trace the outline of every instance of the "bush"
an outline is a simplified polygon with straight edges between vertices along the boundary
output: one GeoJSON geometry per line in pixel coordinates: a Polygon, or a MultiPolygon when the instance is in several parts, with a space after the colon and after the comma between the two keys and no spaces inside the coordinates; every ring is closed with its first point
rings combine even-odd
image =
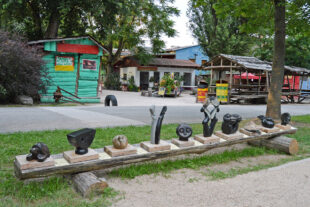
{"type": "Polygon", "coordinates": [[[120,90],[121,84],[120,79],[120,75],[118,73],[112,72],[114,73],[107,74],[106,77],[104,84],[105,88],[107,89],[116,90],[120,90]]]}
{"type": "Polygon", "coordinates": [[[41,57],[40,53],[38,52],[37,48],[33,47],[29,47],[22,39],[22,38],[16,35],[7,33],[7,32],[0,30],[0,102],[14,102],[15,98],[19,95],[27,95],[33,97],[37,97],[39,91],[45,91],[45,87],[48,83],[48,77],[46,68],[44,66],[45,64],[41,57]]]}
{"type": "Polygon", "coordinates": [[[134,78],[132,75],[128,81],[129,85],[128,84],[128,89],[129,91],[133,91],[137,92],[138,91],[138,87],[135,85],[134,78]]]}

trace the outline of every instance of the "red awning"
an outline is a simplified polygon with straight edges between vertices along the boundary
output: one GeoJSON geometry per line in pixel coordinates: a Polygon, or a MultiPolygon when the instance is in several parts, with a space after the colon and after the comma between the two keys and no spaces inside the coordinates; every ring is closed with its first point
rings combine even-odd
{"type": "MultiPolygon", "coordinates": [[[[257,76],[251,73],[248,73],[248,79],[253,79],[258,80],[259,78],[259,76],[257,76]]],[[[244,73],[241,74],[241,79],[247,79],[247,73],[246,72],[244,73]]],[[[240,79],[240,75],[234,75],[234,79],[240,79]]]]}

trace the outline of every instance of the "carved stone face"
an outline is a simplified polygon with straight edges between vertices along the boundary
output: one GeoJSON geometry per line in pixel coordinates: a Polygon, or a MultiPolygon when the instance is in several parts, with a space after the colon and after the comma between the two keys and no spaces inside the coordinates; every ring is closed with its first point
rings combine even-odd
{"type": "Polygon", "coordinates": [[[290,123],[291,119],[291,117],[289,113],[283,113],[281,116],[281,125],[286,125],[290,123]]]}
{"type": "Polygon", "coordinates": [[[188,139],[192,134],[192,129],[189,125],[185,124],[181,124],[177,127],[176,132],[179,137],[179,140],[184,141],[188,141],[188,139]]]}
{"type": "Polygon", "coordinates": [[[238,125],[239,123],[242,119],[240,115],[236,114],[225,114],[223,118],[222,128],[222,132],[226,134],[231,134],[235,133],[238,129],[238,125]]]}

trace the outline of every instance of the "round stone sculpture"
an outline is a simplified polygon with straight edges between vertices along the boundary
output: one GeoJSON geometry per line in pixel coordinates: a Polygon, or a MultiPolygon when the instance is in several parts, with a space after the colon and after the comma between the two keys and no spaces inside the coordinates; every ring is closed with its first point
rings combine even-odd
{"type": "Polygon", "coordinates": [[[114,137],[112,141],[113,143],[114,148],[119,149],[124,149],[126,148],[128,144],[128,140],[126,136],[124,135],[118,135],[114,137]]]}
{"type": "Polygon", "coordinates": [[[49,156],[50,158],[50,153],[49,149],[46,144],[42,143],[43,142],[39,142],[32,146],[32,148],[30,150],[30,154],[27,155],[26,158],[27,161],[36,160],[40,162],[41,162],[45,161],[49,156]]]}
{"type": "Polygon", "coordinates": [[[181,124],[177,127],[176,132],[179,137],[179,140],[184,141],[188,141],[189,138],[192,134],[192,129],[189,125],[185,124],[181,124]]]}
{"type": "Polygon", "coordinates": [[[273,128],[275,124],[273,119],[269,117],[266,117],[262,115],[259,115],[258,117],[261,121],[263,127],[269,128],[273,128]]]}
{"type": "Polygon", "coordinates": [[[230,114],[228,113],[224,115],[223,120],[222,127],[222,132],[226,134],[232,134],[238,131],[239,123],[242,119],[240,115],[236,114],[230,114]]]}
{"type": "Polygon", "coordinates": [[[286,125],[290,123],[291,119],[291,115],[288,113],[283,113],[281,116],[281,125],[286,125]]]}

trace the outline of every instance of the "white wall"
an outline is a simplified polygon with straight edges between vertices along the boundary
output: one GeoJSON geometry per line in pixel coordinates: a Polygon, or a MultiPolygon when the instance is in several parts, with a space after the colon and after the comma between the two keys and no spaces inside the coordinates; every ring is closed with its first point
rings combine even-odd
{"type": "Polygon", "coordinates": [[[128,83],[128,79],[129,80],[131,76],[133,76],[135,81],[135,83],[138,87],[140,84],[140,74],[138,70],[137,71],[137,67],[126,67],[124,68],[120,68],[120,81],[123,83],[128,83]],[[127,81],[125,81],[123,80],[124,74],[127,74],[127,81]]]}
{"type": "MultiPolygon", "coordinates": [[[[164,74],[164,72],[168,72],[172,73],[179,72],[181,76],[183,76],[185,72],[186,73],[191,73],[191,86],[194,86],[195,84],[195,69],[185,68],[181,68],[165,67],[158,67],[158,71],[160,72],[160,80],[164,74]]],[[[180,84],[183,85],[183,82],[180,84]]]]}

